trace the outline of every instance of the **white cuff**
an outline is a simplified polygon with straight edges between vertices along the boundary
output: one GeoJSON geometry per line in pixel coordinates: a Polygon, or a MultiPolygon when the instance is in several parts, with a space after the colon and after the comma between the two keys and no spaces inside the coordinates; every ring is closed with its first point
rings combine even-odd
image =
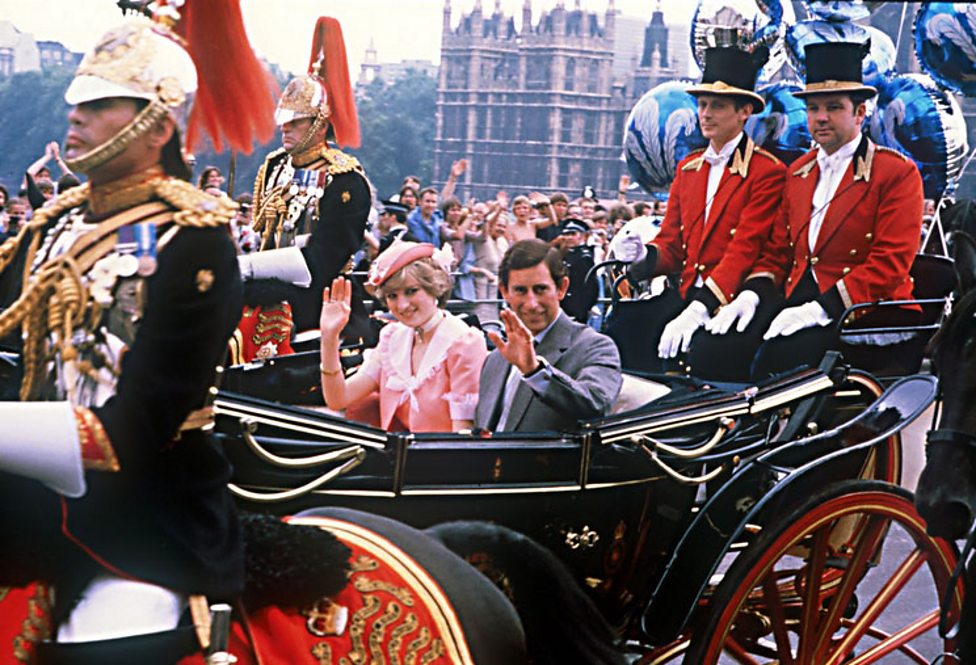
{"type": "Polygon", "coordinates": [[[39,481],[58,493],[73,498],[81,497],[86,490],[78,428],[73,408],[69,402],[0,402],[0,421],[4,425],[0,432],[0,470],[39,481]]]}
{"type": "Polygon", "coordinates": [[[251,280],[276,278],[306,288],[311,284],[312,276],[300,248],[292,246],[286,248],[256,252],[238,256],[242,278],[246,281],[251,280]]]}

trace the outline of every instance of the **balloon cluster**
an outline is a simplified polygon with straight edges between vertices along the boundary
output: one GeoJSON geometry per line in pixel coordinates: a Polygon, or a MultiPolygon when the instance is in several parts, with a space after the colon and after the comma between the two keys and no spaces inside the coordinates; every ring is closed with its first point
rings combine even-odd
{"type": "Polygon", "coordinates": [[[966,124],[959,104],[951,94],[940,88],[928,75],[909,74],[889,78],[879,90],[878,110],[871,119],[869,130],[871,138],[880,145],[895,149],[912,158],[921,172],[926,198],[939,199],[961,171],[968,151],[966,124]]]}
{"type": "Polygon", "coordinates": [[[696,100],[686,92],[693,83],[676,81],[661,84],[644,94],[631,111],[626,123],[624,146],[626,161],[633,180],[649,191],[653,188],[666,186],[673,179],[676,166],[689,152],[707,145],[698,125],[696,100]]]}
{"type": "MultiPolygon", "coordinates": [[[[877,99],[870,103],[866,130],[877,144],[900,151],[915,161],[922,174],[926,197],[939,198],[958,181],[969,149],[965,121],[957,102],[949,90],[976,96],[976,4],[939,2],[922,3],[914,22],[915,54],[928,76],[896,73],[896,48],[890,37],[880,30],[852,22],[870,15],[863,2],[808,0],[804,4],[808,17],[798,21],[792,20],[790,4],[777,0],[699,0],[691,31],[691,47],[700,67],[707,47],[732,45],[751,51],[761,45],[770,48],[770,59],[757,78],[757,91],[767,99],[767,106],[748,120],[746,130],[755,142],[789,163],[812,147],[804,103],[790,93],[803,88],[797,77],[805,76],[805,47],[811,44],[836,41],[870,43],[869,53],[864,61],[863,82],[878,89],[877,99]]],[[[667,187],[674,177],[673,166],[689,151],[705,143],[698,128],[694,99],[684,91],[689,84],[665,83],[649,91],[635,105],[627,122],[624,143],[626,161],[634,179],[647,189],[667,187]]]]}

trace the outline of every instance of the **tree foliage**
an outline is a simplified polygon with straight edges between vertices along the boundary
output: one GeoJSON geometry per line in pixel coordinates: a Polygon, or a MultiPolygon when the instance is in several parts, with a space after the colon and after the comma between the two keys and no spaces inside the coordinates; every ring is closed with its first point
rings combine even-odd
{"type": "Polygon", "coordinates": [[[433,179],[434,142],[436,125],[436,80],[425,73],[409,70],[405,78],[389,83],[378,78],[360,89],[357,100],[363,140],[361,149],[356,152],[379,195],[384,198],[396,193],[405,175],[417,175],[424,184],[433,179]]]}
{"type": "MultiPolygon", "coordinates": [[[[377,79],[357,90],[357,102],[362,134],[362,147],[353,151],[363,164],[380,197],[385,197],[396,193],[404,175],[417,175],[424,183],[432,180],[436,103],[436,81],[426,73],[410,70],[404,78],[390,83],[377,79]]],[[[29,165],[43,154],[45,144],[52,140],[63,141],[67,128],[67,106],[62,98],[74,72],[66,68],[51,71],[20,73],[0,80],[0,181],[14,190],[19,187],[24,172],[29,165]]],[[[280,146],[280,137],[275,137],[269,144],[256,146],[251,155],[237,155],[234,195],[251,191],[257,171],[266,154],[280,146]]],[[[216,165],[228,176],[230,152],[218,154],[208,145],[196,151],[196,174],[208,165],[216,165]]],[[[288,74],[271,68],[282,90],[288,79],[288,74]]],[[[55,166],[53,176],[59,175],[55,166]]]]}

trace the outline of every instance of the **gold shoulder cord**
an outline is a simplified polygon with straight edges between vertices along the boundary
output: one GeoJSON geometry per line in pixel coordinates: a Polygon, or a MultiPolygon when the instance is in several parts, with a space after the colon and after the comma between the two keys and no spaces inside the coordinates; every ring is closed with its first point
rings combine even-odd
{"type": "MultiPolygon", "coordinates": [[[[44,342],[49,334],[55,335],[54,347],[66,363],[77,360],[77,351],[71,342],[74,330],[87,319],[87,328],[95,328],[101,315],[101,309],[91,297],[83,280],[83,269],[70,253],[50,259],[30,274],[42,235],[40,231],[49,220],[72,208],[84,203],[90,191],[87,185],[69,190],[49,206],[39,209],[32,220],[14,239],[0,247],[0,269],[8,265],[17,248],[28,233],[33,233],[27,258],[22,292],[18,300],[0,314],[0,337],[7,335],[20,325],[24,336],[24,377],[19,397],[26,401],[36,398],[36,388],[45,373],[45,364],[51,357],[45,353],[44,342]]],[[[237,205],[227,197],[216,198],[201,192],[186,182],[167,178],[160,181],[156,188],[156,196],[178,210],[171,218],[180,227],[208,228],[230,223],[237,205]]]]}

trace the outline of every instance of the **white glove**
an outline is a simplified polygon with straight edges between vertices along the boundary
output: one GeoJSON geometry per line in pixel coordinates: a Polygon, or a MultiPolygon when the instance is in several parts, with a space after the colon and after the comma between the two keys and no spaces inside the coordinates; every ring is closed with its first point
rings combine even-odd
{"type": "Polygon", "coordinates": [[[787,336],[801,330],[815,326],[825,326],[831,323],[831,318],[819,303],[815,301],[810,301],[798,306],[784,309],[773,320],[763,338],[767,340],[780,336],[787,336]]]}
{"type": "Polygon", "coordinates": [[[692,301],[684,311],[667,324],[663,331],[658,348],[658,354],[660,358],[665,359],[674,358],[679,352],[688,352],[692,337],[697,330],[710,319],[705,305],[698,301],[692,301]]]}
{"type": "Polygon", "coordinates": [[[642,260],[647,255],[647,249],[639,234],[634,234],[626,237],[614,248],[614,258],[618,260],[634,264],[642,260]]]}
{"type": "Polygon", "coordinates": [[[745,290],[738,295],[731,303],[722,307],[715,317],[711,318],[705,325],[705,329],[709,332],[716,335],[725,335],[737,321],[736,330],[740,333],[744,332],[754,317],[758,307],[759,297],[755,291],[745,290]]]}

